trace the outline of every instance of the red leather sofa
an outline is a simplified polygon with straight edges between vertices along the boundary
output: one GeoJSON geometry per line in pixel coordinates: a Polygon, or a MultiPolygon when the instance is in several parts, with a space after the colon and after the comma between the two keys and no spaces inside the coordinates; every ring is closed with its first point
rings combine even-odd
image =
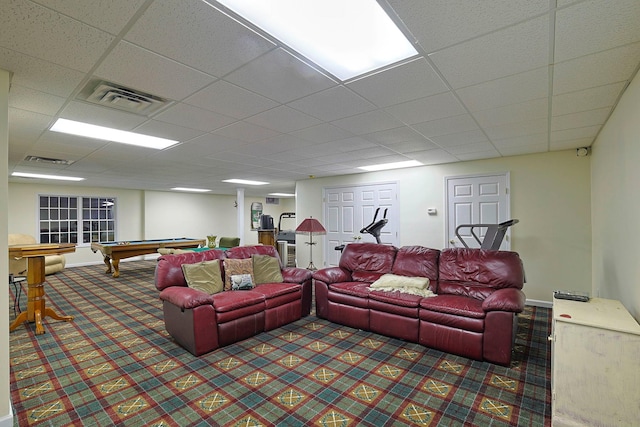
{"type": "Polygon", "coordinates": [[[370,243],[346,245],[338,265],[313,272],[317,316],[341,324],[421,344],[427,347],[477,360],[509,366],[515,337],[516,315],[524,309],[525,296],[521,289],[524,283],[524,271],[520,257],[516,252],[460,248],[439,250],[418,246],[396,247],[370,243]],[[429,288],[438,296],[426,297],[394,291],[371,290],[369,285],[386,273],[402,276],[429,278],[429,288]]]}
{"type": "MultiPolygon", "coordinates": [[[[279,259],[276,249],[272,246],[237,246],[226,251],[214,250],[167,255],[158,258],[155,273],[155,286],[160,292],[160,298],[163,303],[164,320],[166,329],[176,342],[196,356],[209,352],[223,346],[242,340],[262,332],[271,330],[309,315],[312,301],[311,272],[305,269],[281,266],[283,283],[266,283],[255,286],[252,290],[228,290],[211,295],[202,291],[188,287],[182,269],[182,264],[191,264],[209,260],[229,258],[236,259],[251,258],[252,254],[273,256],[279,259]]],[[[224,279],[224,270],[222,262],[220,266],[222,277],[224,279]]]]}

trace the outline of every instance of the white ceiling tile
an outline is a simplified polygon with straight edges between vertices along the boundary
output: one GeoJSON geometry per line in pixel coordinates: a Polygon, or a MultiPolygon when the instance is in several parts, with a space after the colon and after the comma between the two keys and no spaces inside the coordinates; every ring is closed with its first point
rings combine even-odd
{"type": "Polygon", "coordinates": [[[486,2],[468,1],[434,0],[388,0],[402,21],[406,23],[425,51],[430,52],[503,28],[533,17],[548,10],[550,3],[546,0],[503,0],[486,2]]]}
{"type": "Polygon", "coordinates": [[[544,133],[534,134],[519,136],[503,139],[493,139],[492,144],[502,152],[502,148],[520,147],[533,146],[537,146],[544,145],[548,147],[549,139],[548,133],[544,133]]]}
{"type": "Polygon", "coordinates": [[[552,131],[550,136],[550,140],[552,145],[562,141],[581,139],[593,141],[597,133],[600,129],[600,126],[587,126],[587,127],[568,129],[564,130],[552,131]]]}
{"type": "Polygon", "coordinates": [[[402,123],[389,114],[381,110],[377,110],[331,122],[341,128],[358,135],[394,128],[400,126],[402,123]]]}
{"type": "Polygon", "coordinates": [[[217,130],[213,132],[214,134],[227,137],[245,142],[254,142],[270,138],[279,134],[279,132],[246,122],[240,121],[217,130]]]}
{"type": "Polygon", "coordinates": [[[352,133],[328,123],[321,124],[290,133],[293,135],[315,143],[322,143],[332,141],[345,139],[354,136],[352,133]]]}
{"type": "Polygon", "coordinates": [[[386,108],[387,111],[405,124],[414,124],[463,114],[466,112],[460,103],[452,93],[448,92],[392,106],[386,108]]]}
{"type": "Polygon", "coordinates": [[[593,137],[586,137],[588,138],[583,138],[563,140],[552,142],[549,149],[552,151],[555,151],[571,149],[575,149],[583,147],[590,147],[593,141],[593,137]]]}
{"type": "Polygon", "coordinates": [[[212,77],[159,55],[126,42],[120,42],[96,70],[95,74],[107,80],[138,90],[162,97],[179,101],[214,81],[212,77]],[[153,71],[162,70],[161,74],[153,71]]]}
{"type": "Polygon", "coordinates": [[[84,74],[78,71],[36,58],[25,55],[8,49],[0,48],[0,68],[13,72],[12,81],[12,85],[19,85],[55,95],[66,97],[70,95],[83,79],[84,74]]]}
{"type": "Polygon", "coordinates": [[[549,29],[548,16],[543,16],[440,51],[430,54],[429,57],[436,65],[450,85],[454,88],[460,88],[542,67],[548,64],[549,58],[549,49],[548,45],[549,29]]]}
{"type": "Polygon", "coordinates": [[[232,123],[236,121],[236,119],[183,103],[176,103],[155,116],[154,119],[170,123],[181,126],[185,126],[206,132],[208,132],[232,123]]]}
{"type": "Polygon", "coordinates": [[[456,90],[457,94],[466,107],[471,111],[475,111],[500,107],[546,97],[549,91],[549,72],[548,67],[543,67],[537,69],[464,88],[456,90]]]}
{"type": "Polygon", "coordinates": [[[378,73],[350,82],[347,86],[372,102],[379,107],[385,107],[444,92],[449,89],[423,57],[378,73]]]}
{"type": "Polygon", "coordinates": [[[616,83],[564,94],[553,96],[552,112],[554,116],[578,112],[591,110],[603,107],[613,106],[617,100],[625,86],[624,82],[616,83]]]}
{"type": "Polygon", "coordinates": [[[184,101],[186,103],[219,113],[240,119],[245,118],[277,106],[277,102],[222,80],[219,80],[189,97],[184,101]]]}
{"type": "Polygon", "coordinates": [[[8,2],[3,2],[0,17],[0,47],[8,48],[16,51],[27,52],[32,56],[70,68],[82,71],[90,70],[103,53],[110,45],[114,39],[112,35],[27,0],[17,0],[8,2]],[[37,37],[32,33],[37,30],[37,37]]]}
{"type": "Polygon", "coordinates": [[[430,140],[425,139],[421,140],[415,140],[398,142],[382,144],[392,151],[403,154],[410,153],[419,151],[423,151],[429,149],[440,148],[430,140]]]}
{"type": "Polygon", "coordinates": [[[470,146],[467,152],[461,152],[453,153],[456,157],[462,161],[478,160],[494,158],[500,156],[500,154],[497,150],[492,147],[483,147],[483,150],[475,151],[480,147],[470,146]]]}
{"type": "Polygon", "coordinates": [[[547,118],[548,114],[548,100],[546,97],[521,103],[509,105],[492,109],[477,111],[472,113],[475,118],[482,127],[493,127],[516,122],[520,122],[532,119],[547,118]]]}
{"type": "Polygon", "coordinates": [[[489,128],[485,128],[485,131],[491,140],[498,139],[503,139],[548,132],[548,121],[547,117],[542,119],[535,119],[528,121],[510,124],[489,128]]]}
{"type": "Polygon", "coordinates": [[[136,132],[148,135],[180,141],[188,141],[201,135],[205,132],[192,128],[189,128],[157,120],[149,120],[133,130],[136,132]]]}
{"type": "Polygon", "coordinates": [[[498,148],[499,153],[504,156],[510,156],[530,154],[537,153],[547,152],[549,149],[548,143],[532,145],[515,146],[505,147],[498,148]]]}
{"type": "Polygon", "coordinates": [[[457,146],[488,142],[486,135],[480,130],[479,130],[449,134],[430,138],[433,142],[443,148],[449,150],[449,148],[457,146]]]}
{"type": "Polygon", "coordinates": [[[126,36],[127,40],[180,62],[215,76],[221,77],[274,48],[274,44],[202,1],[160,2],[155,1],[126,36]]]}
{"type": "Polygon", "coordinates": [[[131,0],[123,2],[107,2],[96,0],[86,0],[79,2],[70,2],[66,0],[31,0],[46,7],[54,9],[73,18],[115,35],[121,31],[137,11],[145,2],[145,0],[131,0]]]}
{"type": "Polygon", "coordinates": [[[251,62],[226,76],[225,80],[282,103],[286,103],[328,88],[336,84],[332,80],[282,49],[276,49],[251,62]]]}
{"type": "Polygon", "coordinates": [[[427,141],[425,137],[409,127],[404,126],[372,133],[364,135],[364,137],[371,141],[386,145],[389,144],[393,144],[401,142],[414,141],[418,141],[422,142],[427,141]]]}
{"type": "Polygon", "coordinates": [[[347,117],[374,110],[376,106],[357,94],[343,86],[335,86],[330,88],[295,101],[288,104],[292,107],[325,121],[331,121],[347,117]]]}
{"type": "Polygon", "coordinates": [[[426,137],[430,137],[478,129],[478,126],[473,117],[467,114],[459,115],[415,124],[411,127],[426,137]]]}
{"type": "Polygon", "coordinates": [[[430,165],[448,163],[454,162],[458,161],[458,158],[446,151],[441,149],[434,149],[432,150],[427,150],[423,152],[412,153],[411,156],[416,160],[417,160],[425,165],[430,165]]]}
{"type": "Polygon", "coordinates": [[[607,107],[605,108],[562,115],[552,117],[551,126],[552,131],[583,127],[595,125],[601,125],[605,123],[611,111],[611,108],[607,107]]]}
{"type": "Polygon", "coordinates": [[[640,42],[630,45],[605,51],[556,64],[554,70],[553,94],[556,95],[614,83],[630,79],[637,66],[640,55],[640,42]]]}
{"type": "Polygon", "coordinates": [[[284,133],[295,131],[316,125],[322,122],[315,118],[287,106],[283,105],[278,107],[268,110],[246,119],[246,121],[267,128],[284,133]]]}
{"type": "Polygon", "coordinates": [[[617,0],[613,1],[599,0],[588,0],[557,11],[556,16],[555,35],[556,39],[555,50],[555,61],[559,62],[628,44],[640,41],[640,2],[636,0],[617,0]],[[605,2],[607,7],[602,8],[605,2]]]}
{"type": "Polygon", "coordinates": [[[9,94],[8,105],[11,107],[53,116],[60,110],[65,103],[66,99],[58,96],[45,93],[15,84],[12,84],[9,94]]]}

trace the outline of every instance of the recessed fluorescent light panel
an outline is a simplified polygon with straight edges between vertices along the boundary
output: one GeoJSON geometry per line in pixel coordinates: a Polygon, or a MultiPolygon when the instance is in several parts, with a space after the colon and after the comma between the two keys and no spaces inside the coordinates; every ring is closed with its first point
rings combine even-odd
{"type": "Polygon", "coordinates": [[[269,184],[268,183],[268,182],[255,181],[251,180],[237,179],[230,179],[226,180],[223,180],[223,182],[239,184],[250,185],[256,185],[256,186],[269,184]]]}
{"type": "Polygon", "coordinates": [[[19,177],[29,178],[42,179],[56,180],[75,181],[81,181],[86,178],[76,177],[64,176],[52,175],[32,173],[14,172],[13,171],[12,176],[19,177]]]}
{"type": "Polygon", "coordinates": [[[377,171],[393,169],[405,168],[419,166],[423,164],[415,160],[400,162],[382,164],[367,166],[359,167],[359,169],[370,171],[377,171]]]}
{"type": "Polygon", "coordinates": [[[51,127],[50,131],[58,132],[80,136],[132,145],[161,150],[176,144],[180,141],[172,140],[126,131],[64,119],[58,119],[55,124],[51,127]]]}
{"type": "Polygon", "coordinates": [[[416,55],[417,51],[382,8],[375,0],[327,0],[311,1],[289,0],[217,0],[222,4],[340,79],[347,80],[416,55]]]}
{"type": "Polygon", "coordinates": [[[175,191],[194,192],[208,192],[212,190],[208,189],[201,189],[195,188],[179,187],[175,187],[170,189],[175,191]]]}
{"type": "Polygon", "coordinates": [[[294,197],[295,195],[296,194],[288,193],[270,193],[267,195],[271,196],[280,197],[294,197]]]}

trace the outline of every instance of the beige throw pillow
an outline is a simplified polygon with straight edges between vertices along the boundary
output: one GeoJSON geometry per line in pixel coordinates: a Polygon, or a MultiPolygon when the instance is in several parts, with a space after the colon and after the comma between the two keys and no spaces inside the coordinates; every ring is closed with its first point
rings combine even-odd
{"type": "Polygon", "coordinates": [[[224,285],[224,290],[232,290],[232,285],[231,276],[234,275],[246,274],[250,274],[252,278],[252,282],[255,283],[255,279],[253,275],[253,263],[251,258],[244,259],[224,259],[225,280],[224,285]]]}
{"type": "Polygon", "coordinates": [[[200,290],[209,294],[214,294],[222,291],[224,286],[222,281],[219,260],[212,260],[191,264],[183,264],[182,268],[185,279],[189,287],[200,290]]]}
{"type": "Polygon", "coordinates": [[[279,260],[277,258],[267,255],[257,255],[252,255],[254,277],[256,285],[266,283],[283,283],[283,277],[281,272],[279,260]]]}

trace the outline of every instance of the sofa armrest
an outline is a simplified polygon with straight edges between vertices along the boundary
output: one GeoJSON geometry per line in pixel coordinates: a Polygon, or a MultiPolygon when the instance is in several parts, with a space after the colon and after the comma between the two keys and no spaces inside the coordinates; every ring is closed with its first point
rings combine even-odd
{"type": "Polygon", "coordinates": [[[212,296],[202,291],[195,289],[186,287],[174,286],[173,287],[169,287],[162,290],[159,296],[161,300],[166,301],[182,309],[191,309],[203,305],[212,305],[213,301],[212,296]]]}
{"type": "Polygon", "coordinates": [[[485,312],[492,311],[503,311],[519,313],[523,311],[525,303],[525,295],[521,290],[514,288],[504,288],[495,291],[483,301],[482,307],[485,312]]]}
{"type": "Polygon", "coordinates": [[[311,277],[311,272],[305,269],[294,267],[285,267],[281,270],[283,278],[283,282],[288,283],[296,283],[301,284],[310,279],[311,277]]]}
{"type": "Polygon", "coordinates": [[[330,267],[315,271],[312,276],[316,280],[323,282],[327,284],[346,282],[351,282],[352,278],[350,273],[348,270],[338,267],[330,267]]]}

